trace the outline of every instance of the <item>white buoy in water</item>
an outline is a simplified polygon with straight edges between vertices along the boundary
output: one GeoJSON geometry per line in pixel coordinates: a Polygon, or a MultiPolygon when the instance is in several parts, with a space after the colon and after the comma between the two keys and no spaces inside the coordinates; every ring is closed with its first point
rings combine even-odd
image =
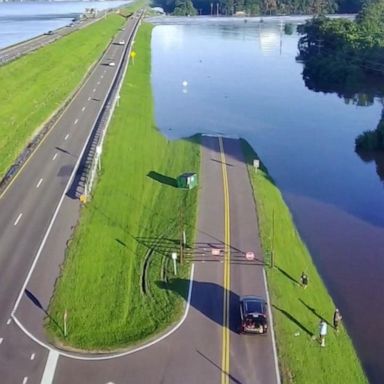
{"type": "Polygon", "coordinates": [[[187,87],[188,85],[188,83],[185,79],[182,83],[183,87],[187,87]]]}

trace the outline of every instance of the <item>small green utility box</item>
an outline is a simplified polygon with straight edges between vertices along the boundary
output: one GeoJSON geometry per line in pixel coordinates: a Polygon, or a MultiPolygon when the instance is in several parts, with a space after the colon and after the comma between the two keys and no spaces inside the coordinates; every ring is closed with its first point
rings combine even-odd
{"type": "Polygon", "coordinates": [[[180,188],[192,189],[198,185],[198,181],[196,173],[185,173],[177,177],[177,187],[180,188]]]}

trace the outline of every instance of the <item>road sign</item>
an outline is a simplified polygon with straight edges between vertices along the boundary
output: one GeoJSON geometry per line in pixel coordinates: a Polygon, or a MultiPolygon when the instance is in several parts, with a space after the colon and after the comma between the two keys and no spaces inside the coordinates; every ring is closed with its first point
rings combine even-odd
{"type": "Polygon", "coordinates": [[[221,250],[216,248],[212,248],[211,252],[213,256],[220,256],[221,252],[221,250]]]}
{"type": "Polygon", "coordinates": [[[253,252],[247,252],[246,255],[246,259],[249,260],[254,260],[255,256],[253,252]]]}

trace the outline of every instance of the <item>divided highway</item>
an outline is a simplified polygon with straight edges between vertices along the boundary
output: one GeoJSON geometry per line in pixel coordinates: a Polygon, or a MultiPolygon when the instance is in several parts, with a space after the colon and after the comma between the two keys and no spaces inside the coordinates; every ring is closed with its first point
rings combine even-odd
{"type": "MultiPolygon", "coordinates": [[[[126,46],[112,44],[87,81],[49,134],[0,199],[0,356],[0,382],[25,384],[36,383],[78,384],[89,383],[167,383],[280,384],[272,328],[267,335],[249,336],[239,334],[239,296],[253,294],[267,298],[263,260],[259,241],[256,211],[246,166],[238,139],[203,136],[200,181],[200,203],[196,242],[193,254],[193,280],[187,316],[177,329],[167,337],[146,348],[119,356],[85,356],[56,350],[48,344],[42,329],[42,322],[70,233],[78,215],[78,201],[70,194],[66,194],[83,149],[105,101],[118,67],[105,65],[112,61],[119,63],[128,52],[126,46]],[[244,254],[248,251],[255,252],[255,260],[247,261],[244,254]],[[220,256],[212,256],[212,248],[220,249],[220,256]],[[62,209],[56,210],[60,201],[62,209]]],[[[115,40],[129,41],[138,19],[134,16],[115,40]]]]}
{"type": "MultiPolygon", "coordinates": [[[[106,100],[118,70],[119,64],[129,53],[127,45],[111,44],[102,58],[58,121],[30,159],[26,162],[21,171],[0,198],[0,334],[0,373],[1,383],[40,383],[47,358],[47,351],[33,342],[20,331],[12,317],[21,298],[25,297],[23,288],[45,234],[59,202],[65,191],[87,141],[106,100]],[[109,66],[109,62],[115,62],[116,66],[109,66]]],[[[129,19],[125,29],[116,36],[116,42],[123,40],[129,43],[139,19],[138,15],[129,19]]],[[[44,309],[47,305],[53,286],[45,283],[44,296],[35,297],[44,309]]],[[[44,270],[45,281],[54,282],[57,270],[44,270]]]]}

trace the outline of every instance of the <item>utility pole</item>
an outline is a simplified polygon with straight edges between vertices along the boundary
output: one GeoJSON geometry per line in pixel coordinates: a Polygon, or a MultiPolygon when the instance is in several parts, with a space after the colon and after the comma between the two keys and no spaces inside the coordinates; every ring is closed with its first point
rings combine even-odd
{"type": "Polygon", "coordinates": [[[182,265],[184,260],[184,209],[182,204],[180,211],[180,265],[182,265]]]}
{"type": "Polygon", "coordinates": [[[319,38],[320,39],[317,39],[318,54],[322,53],[321,52],[321,48],[324,46],[322,44],[323,40],[319,38]]]}
{"type": "Polygon", "coordinates": [[[217,1],[216,6],[217,10],[216,14],[218,17],[219,13],[219,4],[217,1]]]}
{"type": "Polygon", "coordinates": [[[274,209],[273,207],[272,214],[272,236],[271,253],[271,266],[273,269],[274,265],[274,253],[275,231],[275,216],[274,209]]]}
{"type": "Polygon", "coordinates": [[[213,3],[212,2],[210,3],[211,9],[211,17],[213,14],[213,3]]]}

